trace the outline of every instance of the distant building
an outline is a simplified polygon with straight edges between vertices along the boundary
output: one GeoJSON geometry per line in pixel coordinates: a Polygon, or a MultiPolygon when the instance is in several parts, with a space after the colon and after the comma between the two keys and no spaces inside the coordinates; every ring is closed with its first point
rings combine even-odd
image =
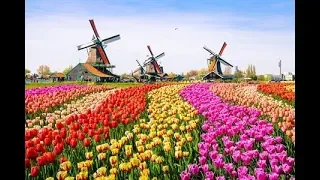
{"type": "Polygon", "coordinates": [[[293,73],[289,72],[288,73],[284,73],[283,76],[283,80],[288,81],[295,81],[295,77],[293,73]]]}
{"type": "Polygon", "coordinates": [[[71,81],[85,81],[104,82],[108,82],[112,81],[116,78],[120,80],[120,77],[114,74],[111,74],[109,70],[108,73],[109,71],[108,75],[106,72],[102,72],[97,69],[90,64],[88,63],[80,63],[74,67],[67,75],[67,79],[71,81]]]}
{"type": "Polygon", "coordinates": [[[64,81],[65,79],[65,75],[62,73],[54,73],[50,75],[50,79],[51,77],[53,81],[64,81]]]}

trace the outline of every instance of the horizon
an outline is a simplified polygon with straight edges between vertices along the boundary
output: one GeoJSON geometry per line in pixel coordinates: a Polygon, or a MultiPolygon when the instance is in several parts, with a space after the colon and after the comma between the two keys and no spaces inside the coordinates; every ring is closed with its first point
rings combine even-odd
{"type": "MultiPolygon", "coordinates": [[[[232,73],[237,65],[240,70],[245,70],[249,64],[255,65],[257,74],[279,74],[278,61],[282,61],[282,72],[290,72],[295,73],[295,42],[294,1],[290,0],[282,1],[271,0],[267,2],[255,0],[238,1],[234,0],[216,1],[205,1],[201,4],[194,0],[176,1],[165,0],[160,2],[148,1],[127,0],[119,2],[97,0],[93,2],[79,0],[75,1],[70,0],[65,2],[60,0],[52,1],[26,0],[26,10],[25,67],[35,74],[40,65],[48,65],[52,72],[56,71],[61,72],[71,64],[74,68],[79,62],[84,63],[87,58],[87,50],[77,51],[78,45],[90,42],[93,32],[89,23],[89,19],[93,19],[101,38],[105,38],[120,34],[121,39],[109,44],[105,50],[111,63],[117,67],[112,71],[116,74],[129,73],[138,67],[136,59],[143,63],[149,53],[146,45],[150,45],[155,56],[165,51],[165,56],[159,60],[166,73],[173,72],[177,74],[186,73],[192,70],[207,68],[207,60],[209,53],[203,49],[204,45],[217,54],[220,50],[223,42],[228,43],[221,57],[234,66],[232,73]]],[[[221,65],[223,71],[225,66],[221,65]]]]}

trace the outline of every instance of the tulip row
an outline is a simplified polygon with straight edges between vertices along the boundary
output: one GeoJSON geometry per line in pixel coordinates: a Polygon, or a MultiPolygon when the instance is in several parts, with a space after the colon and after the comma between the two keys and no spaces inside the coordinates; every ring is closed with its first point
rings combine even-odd
{"type": "MultiPolygon", "coordinates": [[[[142,86],[117,90],[103,101],[100,106],[96,107],[93,111],[89,110],[85,113],[81,114],[73,115],[60,122],[54,124],[55,129],[48,127],[42,128],[39,130],[33,128],[26,130],[25,135],[26,153],[26,157],[25,161],[26,165],[26,171],[25,171],[27,178],[43,179],[49,175],[57,173],[60,169],[57,160],[66,161],[67,158],[70,162],[80,162],[79,160],[85,155],[84,150],[92,151],[97,144],[109,142],[109,134],[110,128],[112,129],[122,125],[120,124],[127,124],[139,118],[141,112],[145,110],[146,103],[146,93],[151,90],[162,86],[164,85],[146,85],[142,86]]],[[[75,174],[78,168],[73,166],[72,170],[75,174]]],[[[68,163],[61,166],[65,168],[69,167],[68,163]]],[[[59,174],[63,175],[63,171],[59,174]]]]}
{"type": "Polygon", "coordinates": [[[294,87],[294,84],[290,83],[269,83],[267,84],[259,84],[258,86],[258,90],[262,92],[267,94],[271,94],[273,96],[278,99],[280,98],[285,100],[289,102],[287,103],[294,104],[295,96],[295,92],[293,91],[294,87]],[[287,88],[288,87],[290,88],[287,88]]]}
{"type": "Polygon", "coordinates": [[[87,86],[83,85],[67,84],[63,84],[65,85],[51,86],[42,87],[27,89],[25,91],[25,97],[36,96],[36,95],[47,94],[58,92],[67,91],[69,91],[73,89],[80,89],[87,86]]]}
{"type": "MultiPolygon", "coordinates": [[[[221,180],[228,179],[269,179],[273,180],[280,179],[294,179],[295,170],[294,159],[294,150],[283,145],[283,138],[279,136],[273,137],[274,129],[272,124],[265,120],[259,120],[260,112],[254,108],[250,108],[228,104],[223,102],[224,101],[209,90],[211,84],[196,84],[186,88],[179,94],[183,97],[208,119],[202,125],[203,134],[201,134],[201,141],[198,145],[199,153],[198,163],[189,165],[187,169],[180,174],[181,179],[186,180],[193,178],[205,178],[209,180],[217,179],[221,180]]],[[[211,87],[216,91],[221,88],[225,88],[224,86],[214,85],[211,87]]]]}
{"type": "Polygon", "coordinates": [[[218,84],[210,88],[216,95],[229,102],[232,102],[238,105],[241,105],[249,107],[254,107],[260,110],[262,114],[268,116],[271,122],[278,125],[281,130],[290,138],[292,142],[295,142],[295,109],[291,106],[286,104],[281,101],[276,100],[271,97],[262,94],[257,91],[257,85],[249,85],[227,84],[218,84]]]}
{"type": "Polygon", "coordinates": [[[103,91],[90,93],[79,99],[71,101],[72,102],[65,103],[57,110],[53,112],[42,113],[41,116],[38,116],[33,119],[29,120],[26,120],[27,124],[26,123],[27,128],[35,128],[39,130],[42,127],[53,127],[52,125],[58,121],[58,122],[67,118],[70,116],[77,114],[85,113],[88,109],[93,110],[97,107],[111,94],[115,92],[115,88],[111,90],[103,91]]]}
{"type": "Polygon", "coordinates": [[[63,91],[58,91],[59,89],[53,92],[36,95],[27,95],[25,98],[25,111],[28,117],[32,117],[33,114],[40,111],[43,112],[48,112],[53,111],[50,109],[56,106],[71,100],[73,100],[82,96],[89,93],[96,92],[105,91],[110,89],[109,87],[100,85],[95,85],[97,86],[81,86],[80,89],[78,85],[73,88],[68,88],[61,90],[63,91]]]}

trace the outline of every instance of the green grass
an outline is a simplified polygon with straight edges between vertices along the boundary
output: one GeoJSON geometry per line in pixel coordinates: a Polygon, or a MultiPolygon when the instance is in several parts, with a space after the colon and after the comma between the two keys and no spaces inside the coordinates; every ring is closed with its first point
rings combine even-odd
{"type": "Polygon", "coordinates": [[[35,88],[40,87],[52,86],[56,86],[66,84],[81,84],[86,85],[99,84],[106,85],[112,87],[123,88],[137,86],[142,85],[139,83],[109,83],[111,82],[106,83],[102,83],[84,82],[66,81],[64,82],[52,82],[34,83],[30,83],[25,85],[25,89],[35,88]]]}

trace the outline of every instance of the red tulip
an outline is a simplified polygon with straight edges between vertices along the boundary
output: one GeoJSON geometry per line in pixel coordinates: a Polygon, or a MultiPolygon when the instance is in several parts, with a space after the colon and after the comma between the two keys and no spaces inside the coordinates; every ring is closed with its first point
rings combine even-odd
{"type": "Polygon", "coordinates": [[[111,121],[110,126],[112,128],[118,127],[117,126],[117,122],[115,121],[111,121]]]}
{"type": "Polygon", "coordinates": [[[84,140],[85,136],[83,132],[78,132],[78,139],[80,140],[84,140]]]}
{"type": "Polygon", "coordinates": [[[77,146],[77,142],[78,143],[76,138],[71,138],[70,142],[70,146],[73,148],[75,148],[77,146]]]}
{"type": "Polygon", "coordinates": [[[85,138],[83,141],[83,143],[85,147],[89,147],[90,145],[90,139],[89,138],[85,138]]]}
{"type": "Polygon", "coordinates": [[[101,138],[100,135],[95,135],[94,138],[96,142],[100,142],[101,138]]]}
{"type": "Polygon", "coordinates": [[[36,166],[35,166],[31,168],[31,174],[29,174],[33,177],[35,177],[39,175],[39,168],[36,166]]]}
{"type": "Polygon", "coordinates": [[[36,159],[38,155],[35,147],[29,147],[31,148],[27,148],[26,153],[26,157],[29,159],[36,159]]]}
{"type": "Polygon", "coordinates": [[[25,142],[25,147],[27,148],[34,147],[34,145],[33,141],[29,141],[31,140],[25,142]]]}
{"type": "Polygon", "coordinates": [[[48,138],[46,138],[44,139],[44,143],[46,146],[50,146],[52,144],[52,140],[48,138]]]}
{"type": "Polygon", "coordinates": [[[30,159],[26,158],[25,159],[25,167],[26,169],[30,167],[31,166],[30,159]]]}
{"type": "Polygon", "coordinates": [[[47,164],[48,162],[47,163],[47,158],[45,156],[41,156],[37,158],[37,162],[38,166],[43,166],[47,164]]]}

